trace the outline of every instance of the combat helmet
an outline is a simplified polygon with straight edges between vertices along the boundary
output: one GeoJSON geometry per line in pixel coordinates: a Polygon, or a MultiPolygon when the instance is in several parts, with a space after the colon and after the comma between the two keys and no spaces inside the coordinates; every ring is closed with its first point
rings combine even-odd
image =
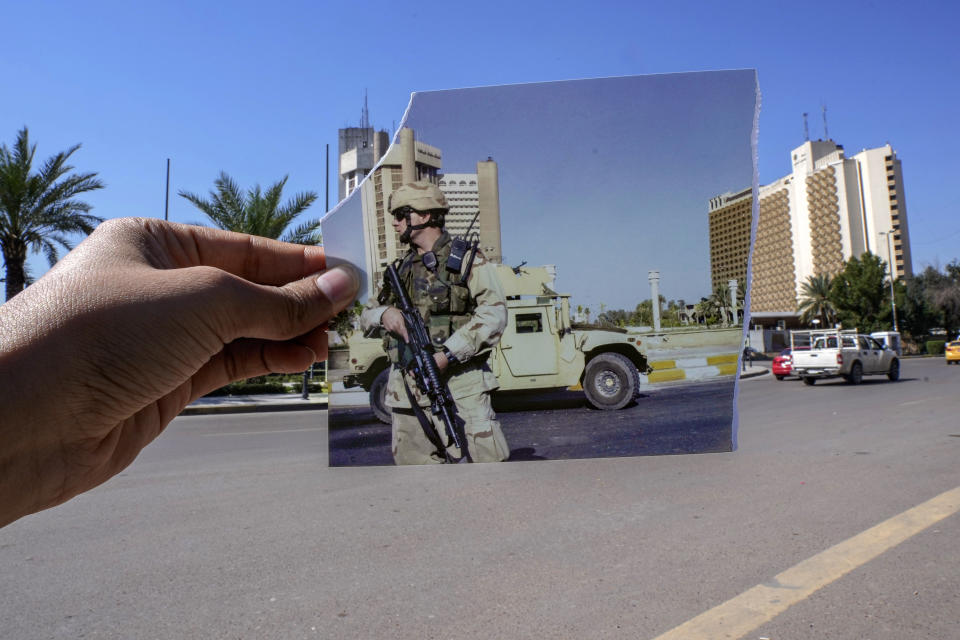
{"type": "Polygon", "coordinates": [[[410,207],[421,213],[437,210],[441,210],[445,213],[449,208],[446,198],[440,189],[433,183],[426,181],[418,181],[404,184],[392,192],[388,201],[388,209],[391,213],[403,207],[410,207]]]}

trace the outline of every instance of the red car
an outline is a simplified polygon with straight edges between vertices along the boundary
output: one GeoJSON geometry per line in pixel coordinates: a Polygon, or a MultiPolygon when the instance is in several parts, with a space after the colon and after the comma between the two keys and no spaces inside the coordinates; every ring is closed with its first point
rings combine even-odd
{"type": "Polygon", "coordinates": [[[772,367],[772,371],[777,380],[783,380],[786,376],[791,375],[792,363],[791,348],[786,348],[773,359],[772,367]]]}

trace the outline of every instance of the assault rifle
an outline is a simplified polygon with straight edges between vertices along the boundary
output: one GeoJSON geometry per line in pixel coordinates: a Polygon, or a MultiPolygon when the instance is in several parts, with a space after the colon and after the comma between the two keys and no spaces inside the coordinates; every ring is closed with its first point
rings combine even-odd
{"type": "Polygon", "coordinates": [[[385,303],[391,290],[395,296],[407,330],[409,341],[404,345],[410,350],[407,358],[401,357],[401,366],[413,376],[420,391],[429,397],[432,413],[443,421],[449,441],[459,449],[461,457],[456,459],[451,455],[429,417],[425,416],[408,389],[408,394],[413,410],[419,419],[428,439],[443,452],[447,463],[472,462],[461,426],[458,422],[454,400],[446,383],[442,381],[439,370],[433,355],[435,351],[423,320],[417,308],[413,306],[401,280],[396,266],[392,264],[387,267],[385,275],[385,286],[379,298],[385,303]]]}

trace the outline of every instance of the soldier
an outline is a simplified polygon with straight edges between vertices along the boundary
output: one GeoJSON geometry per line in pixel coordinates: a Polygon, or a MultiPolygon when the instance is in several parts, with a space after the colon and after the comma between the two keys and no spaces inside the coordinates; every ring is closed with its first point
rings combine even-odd
{"type": "MultiPolygon", "coordinates": [[[[451,248],[451,238],[443,226],[448,207],[445,197],[437,186],[426,181],[404,184],[392,193],[388,202],[394,228],[411,248],[402,260],[398,270],[413,305],[418,308],[437,351],[434,357],[455,401],[458,416],[465,422],[466,445],[474,462],[503,461],[509,456],[509,448],[491,405],[490,393],[499,386],[486,361],[491,349],[497,344],[506,326],[507,314],[505,298],[493,265],[478,251],[466,281],[462,278],[468,261],[457,272],[446,268],[451,248]]],[[[392,409],[392,451],[396,464],[424,464],[445,462],[445,455],[427,439],[421,420],[432,421],[436,431],[455,459],[462,455],[448,442],[444,424],[430,412],[428,397],[420,394],[415,382],[396,366],[399,356],[398,339],[409,340],[400,310],[393,306],[382,306],[372,297],[361,317],[361,327],[367,335],[384,334],[386,350],[393,365],[386,391],[386,405],[392,409]],[[415,410],[410,401],[412,397],[423,410],[415,410]]]]}

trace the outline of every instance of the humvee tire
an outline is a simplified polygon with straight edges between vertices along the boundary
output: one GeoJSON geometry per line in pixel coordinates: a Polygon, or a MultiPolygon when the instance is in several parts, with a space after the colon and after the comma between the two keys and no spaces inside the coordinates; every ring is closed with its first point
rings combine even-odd
{"type": "Polygon", "coordinates": [[[619,410],[634,400],[639,388],[639,373],[635,365],[626,357],[617,353],[603,353],[590,360],[586,367],[582,387],[589,403],[597,409],[606,410],[619,410]]]}
{"type": "Polygon", "coordinates": [[[385,403],[386,389],[391,367],[388,366],[379,373],[374,380],[369,392],[370,406],[377,419],[386,424],[392,424],[392,411],[385,403]]]}

